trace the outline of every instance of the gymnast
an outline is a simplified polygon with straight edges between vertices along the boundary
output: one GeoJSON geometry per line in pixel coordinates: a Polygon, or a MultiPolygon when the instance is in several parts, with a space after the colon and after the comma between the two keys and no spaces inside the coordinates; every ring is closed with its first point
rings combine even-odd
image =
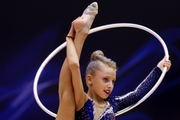
{"type": "Polygon", "coordinates": [[[87,93],[84,92],[84,90],[80,70],[80,66],[79,61],[83,45],[87,36],[91,26],[98,12],[98,6],[96,2],[94,2],[88,6],[80,17],[79,17],[72,22],[70,30],[66,38],[67,45],[66,48],[66,57],[63,64],[60,74],[59,89],[59,94],[60,104],[57,115],[56,120],[71,120],[75,119],[80,120],[115,120],[115,114],[119,111],[139,101],[152,87],[156,83],[160,76],[164,67],[167,67],[167,72],[171,66],[171,61],[164,58],[158,63],[144,80],[137,86],[135,90],[121,96],[110,96],[115,84],[116,78],[116,74],[117,68],[116,63],[109,58],[107,58],[101,50],[97,50],[93,52],[90,58],[90,61],[87,67],[86,72],[86,83],[88,87],[87,93]]]}

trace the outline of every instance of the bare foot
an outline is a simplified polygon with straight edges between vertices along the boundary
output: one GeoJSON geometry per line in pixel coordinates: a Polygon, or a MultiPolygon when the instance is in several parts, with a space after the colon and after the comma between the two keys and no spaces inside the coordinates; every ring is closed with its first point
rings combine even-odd
{"type": "Polygon", "coordinates": [[[89,30],[90,29],[96,15],[97,15],[98,11],[98,6],[97,2],[95,2],[91,3],[84,11],[83,14],[72,22],[72,25],[70,30],[68,34],[68,36],[73,36],[74,38],[75,34],[75,33],[79,33],[79,32],[88,34],[89,30]]]}

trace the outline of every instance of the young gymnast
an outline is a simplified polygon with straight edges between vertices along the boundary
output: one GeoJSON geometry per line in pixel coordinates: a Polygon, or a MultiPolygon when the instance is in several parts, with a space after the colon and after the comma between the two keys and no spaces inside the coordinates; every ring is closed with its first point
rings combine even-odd
{"type": "Polygon", "coordinates": [[[86,70],[86,82],[88,87],[88,91],[86,94],[84,91],[80,70],[79,60],[82,48],[85,40],[87,36],[91,25],[97,13],[97,3],[92,3],[85,11],[82,16],[73,21],[71,28],[66,38],[67,45],[66,50],[66,58],[63,64],[62,69],[60,75],[60,87],[59,89],[60,105],[57,116],[57,119],[66,119],[70,120],[74,118],[78,120],[115,120],[115,114],[119,111],[135,103],[143,97],[152,87],[156,83],[160,76],[162,71],[165,66],[167,67],[167,72],[170,68],[171,64],[170,60],[166,61],[164,57],[150,73],[138,86],[135,90],[128,93],[122,96],[109,96],[113,90],[116,79],[116,75],[117,67],[115,62],[110,59],[106,57],[102,51],[98,50],[92,53],[89,63],[86,70]]]}

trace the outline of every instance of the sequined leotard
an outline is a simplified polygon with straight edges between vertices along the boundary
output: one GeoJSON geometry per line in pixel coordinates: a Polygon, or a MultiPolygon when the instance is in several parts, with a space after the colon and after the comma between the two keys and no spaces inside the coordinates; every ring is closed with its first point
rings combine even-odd
{"type": "MultiPolygon", "coordinates": [[[[162,72],[161,71],[158,67],[155,67],[150,73],[139,85],[135,90],[126,94],[122,96],[112,96],[108,97],[105,101],[109,104],[106,105],[106,109],[102,115],[97,119],[100,120],[115,120],[115,114],[119,111],[137,102],[152,88],[159,78],[162,72]]],[[[89,100],[85,103],[84,107],[75,113],[75,119],[78,120],[94,120],[94,109],[93,102],[91,99],[87,99],[89,100]]]]}

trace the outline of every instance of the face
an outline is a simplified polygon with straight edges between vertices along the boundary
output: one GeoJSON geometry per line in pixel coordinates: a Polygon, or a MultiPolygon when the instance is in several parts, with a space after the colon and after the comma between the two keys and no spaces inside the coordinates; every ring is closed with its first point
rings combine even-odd
{"type": "Polygon", "coordinates": [[[91,86],[91,92],[92,92],[101,98],[105,99],[109,96],[112,91],[114,87],[114,84],[116,80],[116,70],[102,63],[101,64],[101,69],[96,71],[94,76],[91,77],[91,83],[90,88],[91,86]]]}

